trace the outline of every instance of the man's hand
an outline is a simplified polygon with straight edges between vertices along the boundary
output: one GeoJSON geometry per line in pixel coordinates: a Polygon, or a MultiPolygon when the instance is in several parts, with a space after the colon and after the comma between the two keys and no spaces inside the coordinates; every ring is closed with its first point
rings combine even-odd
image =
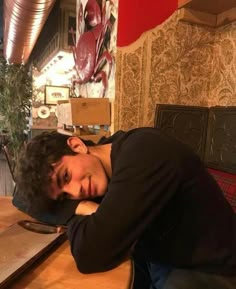
{"type": "Polygon", "coordinates": [[[89,215],[95,212],[96,212],[96,211],[99,206],[100,205],[92,201],[83,200],[85,201],[81,201],[77,207],[75,213],[77,215],[89,215]]]}

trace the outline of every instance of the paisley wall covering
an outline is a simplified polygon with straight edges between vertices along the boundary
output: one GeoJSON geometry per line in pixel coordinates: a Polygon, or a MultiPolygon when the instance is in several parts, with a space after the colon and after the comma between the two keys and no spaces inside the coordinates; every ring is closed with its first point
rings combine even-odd
{"type": "Polygon", "coordinates": [[[236,22],[217,28],[211,28],[179,21],[179,13],[177,10],[168,20],[155,28],[145,33],[135,42],[128,46],[117,49],[116,62],[116,91],[114,115],[115,130],[122,129],[126,130],[137,127],[144,126],[153,126],[155,110],[157,103],[209,106],[219,105],[223,106],[236,105],[236,22]]]}

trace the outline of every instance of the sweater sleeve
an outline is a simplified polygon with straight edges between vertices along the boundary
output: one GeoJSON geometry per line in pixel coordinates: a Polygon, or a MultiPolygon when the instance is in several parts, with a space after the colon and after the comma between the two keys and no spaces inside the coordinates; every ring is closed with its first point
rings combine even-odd
{"type": "Polygon", "coordinates": [[[169,161],[168,153],[159,152],[157,148],[152,153],[151,148],[147,147],[145,142],[140,138],[135,139],[135,150],[132,142],[128,141],[120,149],[118,158],[114,167],[112,179],[109,185],[108,190],[97,211],[92,215],[80,217],[75,217],[68,223],[68,235],[71,245],[71,250],[79,270],[84,273],[90,273],[106,271],[115,267],[128,256],[133,245],[139,238],[153,219],[157,217],[161,210],[176,191],[178,186],[178,182],[177,171],[174,164],[169,161]]]}
{"type": "Polygon", "coordinates": [[[47,223],[53,225],[65,225],[74,215],[79,202],[78,200],[64,200],[63,202],[53,201],[50,206],[51,207],[46,208],[43,210],[39,210],[37,207],[37,203],[28,203],[22,199],[21,194],[17,192],[16,193],[13,197],[12,204],[16,207],[21,211],[27,214],[33,218],[41,222],[47,223]]]}

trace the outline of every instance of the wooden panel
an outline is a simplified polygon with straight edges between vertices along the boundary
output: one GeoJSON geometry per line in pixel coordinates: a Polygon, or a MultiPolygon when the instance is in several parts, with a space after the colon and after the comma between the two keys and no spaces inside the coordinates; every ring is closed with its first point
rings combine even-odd
{"type": "Polygon", "coordinates": [[[29,231],[21,227],[17,224],[15,224],[0,233],[0,288],[5,288],[12,279],[16,277],[23,271],[26,269],[34,262],[44,253],[50,249],[53,245],[62,240],[63,235],[58,233],[50,234],[42,234],[29,231]]]}
{"type": "MultiPolygon", "coordinates": [[[[7,289],[44,289],[48,288],[55,289],[74,289],[78,288],[87,289],[131,289],[133,280],[133,268],[131,260],[126,260],[117,267],[107,272],[91,274],[83,274],[78,271],[71,255],[69,243],[66,241],[50,254],[47,254],[45,258],[42,258],[33,264],[12,283],[7,286],[7,289]]],[[[21,219],[25,219],[26,215],[11,205],[11,198],[7,197],[0,197],[0,228],[5,226],[5,227],[21,219]]]]}
{"type": "Polygon", "coordinates": [[[107,272],[88,274],[83,274],[78,271],[70,253],[70,248],[68,242],[65,242],[55,251],[36,266],[31,266],[30,270],[19,278],[10,286],[6,289],[79,289],[131,289],[133,288],[132,284],[133,282],[130,261],[123,262],[120,266],[107,272]]]}
{"type": "Polygon", "coordinates": [[[217,15],[217,24],[215,25],[219,26],[224,25],[224,24],[232,22],[236,20],[236,7],[234,7],[217,15]]]}
{"type": "Polygon", "coordinates": [[[178,0],[178,8],[181,8],[193,0],[178,0]]]}
{"type": "Polygon", "coordinates": [[[156,114],[155,126],[160,128],[169,134],[175,137],[192,148],[201,158],[205,162],[206,166],[212,168],[235,174],[236,170],[236,107],[215,107],[209,108],[172,105],[157,105],[156,114]]]}
{"type": "Polygon", "coordinates": [[[217,23],[217,16],[212,14],[206,13],[207,12],[196,11],[192,9],[186,8],[184,8],[180,10],[180,18],[178,18],[182,21],[198,24],[202,25],[206,25],[212,27],[216,27],[217,23]]]}
{"type": "Polygon", "coordinates": [[[205,12],[197,11],[192,9],[186,8],[181,9],[179,19],[186,22],[193,23],[201,25],[205,25],[211,27],[218,27],[234,21],[236,20],[236,7],[229,10],[228,10],[217,15],[211,14],[205,12]]]}
{"type": "Polygon", "coordinates": [[[192,1],[185,6],[185,7],[190,8],[194,10],[201,11],[206,13],[215,14],[215,15],[221,13],[234,7],[236,7],[236,0],[214,0],[216,1],[208,0],[192,0],[192,1]]]}
{"type": "Polygon", "coordinates": [[[213,168],[232,173],[236,173],[236,117],[236,107],[215,107],[210,109],[209,119],[208,126],[208,131],[206,151],[205,161],[208,167],[213,168]]]}
{"type": "Polygon", "coordinates": [[[193,0],[186,4],[184,0],[179,2],[180,8],[183,7],[180,11],[180,20],[188,22],[202,25],[206,25],[212,27],[217,27],[221,25],[224,25],[231,22],[236,20],[236,0],[220,0],[212,2],[211,0],[193,0]]]}
{"type": "Polygon", "coordinates": [[[156,107],[156,114],[155,127],[158,127],[170,135],[176,138],[184,143],[188,145],[200,156],[203,161],[204,157],[205,149],[207,126],[208,112],[208,108],[202,107],[192,106],[170,105],[165,105],[161,104],[156,107]]]}

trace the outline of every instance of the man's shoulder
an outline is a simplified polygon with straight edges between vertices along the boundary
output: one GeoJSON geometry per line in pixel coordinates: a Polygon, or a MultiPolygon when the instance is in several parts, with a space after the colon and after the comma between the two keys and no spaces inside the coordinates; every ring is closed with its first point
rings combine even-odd
{"type": "Polygon", "coordinates": [[[99,139],[98,145],[109,144],[107,143],[112,143],[116,140],[117,140],[123,136],[123,134],[124,136],[126,132],[122,130],[119,130],[112,135],[108,137],[103,136],[100,140],[99,139]]]}

